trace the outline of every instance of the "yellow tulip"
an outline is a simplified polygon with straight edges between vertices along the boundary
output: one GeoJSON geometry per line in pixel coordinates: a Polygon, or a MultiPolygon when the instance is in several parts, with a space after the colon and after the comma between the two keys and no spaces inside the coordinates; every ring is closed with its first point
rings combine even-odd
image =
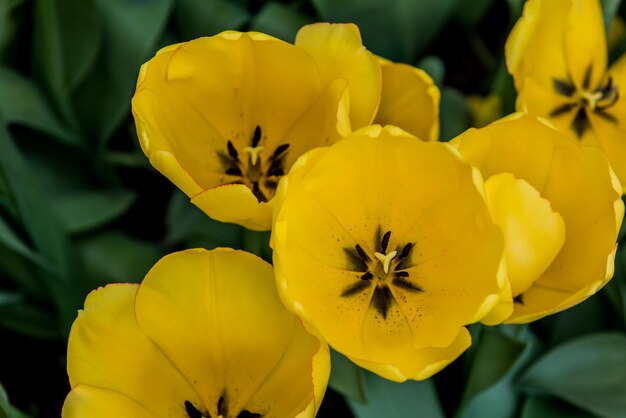
{"type": "Polygon", "coordinates": [[[481,171],[485,180],[486,199],[494,220],[503,231],[505,244],[505,258],[510,282],[495,311],[497,317],[487,317],[486,323],[496,323],[508,315],[506,322],[528,322],[573,306],[597,292],[612,277],[617,236],[623,217],[624,205],[620,197],[621,186],[604,155],[596,148],[579,146],[564,134],[531,116],[517,113],[480,129],[470,129],[451,142],[467,160],[481,171]]]}
{"type": "Polygon", "coordinates": [[[626,183],[626,102],[623,98],[626,85],[626,56],[622,58],[608,69],[607,64],[607,45],[600,2],[596,0],[528,0],[525,5],[523,15],[512,30],[506,45],[506,58],[509,71],[513,76],[518,92],[517,109],[547,119],[556,127],[581,144],[601,148],[611,163],[622,184],[626,183]]]}
{"type": "Polygon", "coordinates": [[[68,373],[72,389],[65,402],[62,414],[63,418],[86,417],[146,418],[170,416],[193,418],[314,417],[325,391],[330,369],[328,347],[306,332],[297,318],[283,308],[277,294],[271,265],[252,255],[236,250],[218,249],[213,251],[189,250],[166,256],[153,267],[141,284],[112,284],[91,293],[71,330],[68,349],[68,373]]]}
{"type": "Polygon", "coordinates": [[[439,91],[425,73],[408,65],[386,62],[382,65],[363,45],[356,25],[320,23],[303,27],[298,34],[295,46],[263,34],[228,31],[215,36],[166,47],[141,68],[133,103],[133,111],[141,146],[153,166],[179,187],[209,216],[220,221],[238,223],[250,229],[270,230],[273,199],[278,182],[299,156],[316,147],[330,145],[354,129],[368,125],[373,121],[397,124],[425,140],[436,140],[439,132],[438,117],[439,91]]]}
{"type": "Polygon", "coordinates": [[[494,306],[505,283],[505,276],[501,273],[502,235],[492,221],[480,191],[480,175],[447,144],[421,141],[398,128],[374,125],[359,130],[331,147],[313,150],[301,157],[282,181],[277,192],[272,242],[278,289],[287,307],[303,319],[307,328],[359,365],[391,380],[426,379],[457,358],[472,342],[465,325],[478,321],[494,306]]]}

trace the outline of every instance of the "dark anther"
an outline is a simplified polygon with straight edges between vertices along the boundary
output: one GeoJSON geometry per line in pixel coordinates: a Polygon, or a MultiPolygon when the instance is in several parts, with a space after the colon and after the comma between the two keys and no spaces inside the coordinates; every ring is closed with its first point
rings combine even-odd
{"type": "MultiPolygon", "coordinates": [[[[374,292],[371,304],[382,317],[386,319],[389,309],[393,301],[393,296],[390,290],[387,286],[377,286],[374,292]]],[[[370,283],[368,282],[360,282],[363,283],[370,283]]]]}
{"type": "Polygon", "coordinates": [[[387,231],[383,236],[382,238],[381,245],[381,249],[383,254],[386,254],[387,249],[389,242],[389,240],[391,235],[391,231],[387,231]]]}
{"type": "Polygon", "coordinates": [[[372,282],[368,280],[360,280],[347,287],[341,294],[342,297],[349,297],[357,294],[366,289],[370,286],[372,282]]]}
{"type": "Polygon", "coordinates": [[[359,256],[363,261],[368,261],[369,259],[369,258],[365,252],[359,244],[356,244],[355,249],[359,256]]]}
{"type": "Polygon", "coordinates": [[[394,274],[395,277],[408,277],[409,275],[409,273],[405,271],[396,271],[394,274]]]}
{"type": "Polygon", "coordinates": [[[553,87],[556,92],[564,96],[568,97],[572,97],[575,91],[575,89],[574,85],[567,81],[561,80],[554,78],[553,79],[553,87]]]}
{"type": "Polygon", "coordinates": [[[261,138],[261,130],[260,126],[257,125],[254,131],[252,139],[252,147],[256,147],[258,144],[261,138]]]}
{"type": "Polygon", "coordinates": [[[201,412],[189,401],[185,401],[184,406],[185,404],[185,409],[189,418],[203,418],[203,416],[201,412]]]}
{"type": "Polygon", "coordinates": [[[415,285],[407,280],[404,275],[402,278],[397,276],[392,280],[392,284],[398,287],[408,291],[416,292],[420,292],[424,291],[420,287],[415,285]]]}
{"type": "Polygon", "coordinates": [[[556,117],[561,115],[567,113],[579,105],[576,103],[567,103],[565,104],[557,107],[550,112],[549,116],[552,117],[556,117]]]}
{"type": "Polygon", "coordinates": [[[360,279],[363,280],[369,280],[373,279],[373,274],[371,272],[367,272],[361,276],[360,279]]]}
{"type": "Polygon", "coordinates": [[[359,252],[358,248],[354,250],[350,248],[343,248],[348,260],[350,267],[353,271],[364,272],[368,270],[367,262],[366,262],[359,252]]]}
{"type": "Polygon", "coordinates": [[[252,185],[252,191],[254,195],[259,203],[263,202],[267,202],[267,198],[266,197],[260,189],[259,186],[258,182],[253,182],[252,185]]]}
{"type": "Polygon", "coordinates": [[[227,143],[228,154],[235,160],[238,160],[238,153],[231,141],[229,140],[227,143]]]}
{"type": "Polygon", "coordinates": [[[408,243],[404,246],[399,258],[402,259],[408,257],[412,249],[413,245],[413,243],[408,243]]]}
{"type": "Polygon", "coordinates": [[[288,149],[290,145],[288,144],[281,144],[276,148],[274,152],[270,158],[272,159],[276,159],[288,149]]]}
{"type": "Polygon", "coordinates": [[[267,172],[267,176],[277,176],[279,177],[284,175],[284,170],[281,168],[275,168],[277,169],[273,169],[267,172]]]}
{"type": "Polygon", "coordinates": [[[262,415],[258,413],[253,413],[247,410],[242,410],[237,416],[237,418],[258,418],[262,417],[262,415]]]}
{"type": "Polygon", "coordinates": [[[266,180],[264,183],[265,187],[268,189],[276,189],[278,184],[278,182],[273,180],[266,180]]]}
{"type": "Polygon", "coordinates": [[[604,109],[596,108],[595,113],[595,114],[608,121],[613,123],[617,123],[618,122],[616,118],[612,115],[606,112],[604,109]]]}
{"type": "Polygon", "coordinates": [[[226,415],[228,415],[227,414],[224,407],[224,396],[221,396],[218,401],[217,408],[217,412],[219,416],[226,415]]]}
{"type": "Polygon", "coordinates": [[[229,175],[241,176],[242,175],[241,170],[237,167],[230,167],[232,168],[228,168],[225,173],[229,175]]]}
{"type": "Polygon", "coordinates": [[[586,113],[584,107],[581,107],[578,111],[572,123],[572,128],[578,137],[581,138],[588,127],[588,122],[586,113]]]}
{"type": "Polygon", "coordinates": [[[524,304],[523,295],[524,294],[520,294],[520,295],[514,297],[513,300],[516,303],[524,305],[522,304],[524,304]]]}
{"type": "Polygon", "coordinates": [[[592,71],[592,67],[590,64],[586,69],[582,85],[583,89],[588,90],[591,80],[592,71]]]}

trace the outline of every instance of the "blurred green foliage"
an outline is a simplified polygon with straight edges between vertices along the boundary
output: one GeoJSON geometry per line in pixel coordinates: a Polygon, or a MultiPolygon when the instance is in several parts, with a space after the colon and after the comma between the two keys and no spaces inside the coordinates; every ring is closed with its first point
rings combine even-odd
{"type": "MultiPolygon", "coordinates": [[[[139,147],[129,109],[139,66],[165,45],[230,29],[263,31],[292,42],[299,26],[316,21],[353,22],[359,25],[366,46],[381,56],[425,68],[441,89],[441,140],[449,140],[475,123],[466,96],[496,94],[502,101],[501,115],[514,111],[515,91],[504,64],[503,45],[509,30],[522,11],[523,0],[463,0],[0,0],[0,343],[8,354],[0,356],[0,379],[9,395],[0,387],[0,418],[24,418],[23,414],[9,404],[9,398],[32,417],[57,416],[68,386],[62,360],[69,328],[88,291],[111,282],[139,281],[160,256],[181,248],[226,246],[244,248],[270,260],[267,233],[255,233],[208,219],[180,192],[149,166],[139,147]],[[37,356],[47,368],[35,367],[37,356]]],[[[398,384],[368,374],[335,352],[330,388],[319,417],[515,418],[626,417],[626,251],[617,253],[615,279],[600,293],[578,307],[528,326],[472,327],[474,346],[461,358],[429,381],[398,384]]],[[[607,30],[614,16],[626,14],[620,0],[603,0],[607,30]]],[[[626,39],[619,41],[612,57],[626,50],[626,39]]]]}

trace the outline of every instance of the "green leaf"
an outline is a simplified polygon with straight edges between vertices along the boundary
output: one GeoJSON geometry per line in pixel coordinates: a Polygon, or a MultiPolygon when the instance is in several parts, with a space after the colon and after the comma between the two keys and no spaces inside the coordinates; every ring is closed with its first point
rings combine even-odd
{"type": "Polygon", "coordinates": [[[521,415],[521,418],[596,418],[596,416],[586,412],[553,398],[537,396],[530,396],[524,404],[521,415]]]}
{"type": "Polygon", "coordinates": [[[63,112],[64,117],[70,121],[74,121],[74,116],[70,101],[70,94],[83,79],[94,63],[99,49],[101,39],[100,32],[100,19],[94,4],[93,0],[34,0],[34,8],[33,61],[36,72],[45,83],[63,112]]]}
{"type": "Polygon", "coordinates": [[[433,418],[445,418],[432,380],[420,381],[407,381],[403,383],[398,383],[386,380],[371,373],[365,371],[366,393],[367,403],[361,403],[348,399],[348,403],[356,418],[404,418],[408,417],[433,418]]]}
{"type": "Polygon", "coordinates": [[[519,368],[528,349],[528,344],[517,340],[503,334],[500,330],[493,328],[484,328],[478,345],[469,353],[474,355],[468,379],[459,409],[463,418],[499,418],[512,417],[515,411],[516,396],[511,381],[515,371],[519,368]]]}
{"type": "Polygon", "coordinates": [[[28,418],[28,416],[15,408],[10,404],[8,396],[5,390],[0,383],[0,418],[28,418]]]}
{"type": "Polygon", "coordinates": [[[22,297],[0,304],[0,326],[11,329],[16,332],[36,338],[44,339],[57,340],[61,338],[61,331],[54,315],[49,311],[28,302],[22,297]]]}
{"type": "Polygon", "coordinates": [[[226,30],[238,30],[247,22],[250,17],[249,13],[243,8],[226,0],[178,0],[175,10],[175,15],[178,31],[183,39],[192,39],[203,36],[210,36],[226,30]]]}
{"type": "Polygon", "coordinates": [[[91,289],[112,282],[139,282],[162,255],[162,252],[155,244],[137,239],[115,230],[110,230],[82,238],[79,242],[87,281],[88,279],[91,289]]]}
{"type": "Polygon", "coordinates": [[[114,131],[129,114],[130,103],[141,64],[148,60],[156,51],[158,47],[157,42],[163,31],[170,15],[174,2],[173,0],[94,0],[98,12],[99,22],[103,29],[103,38],[102,47],[96,61],[94,69],[77,90],[74,96],[75,107],[79,115],[84,130],[91,136],[98,140],[98,145],[103,147],[114,131]]]}
{"type": "Polygon", "coordinates": [[[295,37],[297,32],[302,26],[313,23],[313,19],[306,15],[299,12],[293,8],[276,2],[269,2],[257,13],[251,23],[251,29],[257,31],[269,34],[283,40],[290,42],[295,41],[295,37]]]}
{"type": "Polygon", "coordinates": [[[0,112],[4,115],[6,123],[14,123],[30,127],[46,134],[70,145],[81,145],[81,138],[70,130],[56,115],[36,85],[16,72],[0,65],[0,112]]]}
{"type": "Polygon", "coordinates": [[[21,222],[24,226],[38,253],[42,255],[49,263],[58,269],[57,279],[68,280],[74,267],[71,245],[59,220],[49,208],[49,203],[41,189],[39,183],[25,163],[21,154],[15,146],[4,125],[4,121],[0,115],[0,170],[7,182],[11,199],[15,204],[21,222]]]}
{"type": "Polygon", "coordinates": [[[605,28],[606,34],[608,35],[611,24],[621,5],[621,0],[601,0],[601,5],[603,13],[603,17],[605,28]]]}
{"type": "Polygon", "coordinates": [[[82,191],[70,194],[60,197],[53,201],[53,208],[68,232],[73,233],[85,232],[107,223],[115,219],[127,211],[131,206],[135,200],[135,196],[133,192],[121,189],[119,190],[97,191],[82,191]]]}
{"type": "Polygon", "coordinates": [[[26,258],[44,268],[52,272],[54,271],[54,268],[42,257],[27,246],[20,237],[16,234],[8,223],[0,215],[0,242],[16,253],[26,258]]]}
{"type": "Polygon", "coordinates": [[[453,14],[455,20],[465,27],[470,28],[478,24],[489,10],[494,0],[476,0],[472,1],[458,1],[453,14]]]}
{"type": "Polygon", "coordinates": [[[443,85],[445,74],[445,66],[442,60],[438,56],[429,55],[418,61],[417,66],[426,72],[433,80],[435,84],[441,88],[443,85]]]}
{"type": "Polygon", "coordinates": [[[601,417],[610,418],[622,418],[626,417],[626,367],[626,336],[618,333],[602,333],[577,339],[553,349],[531,365],[522,378],[520,384],[526,390],[539,390],[547,392],[601,417]]]}
{"type": "Polygon", "coordinates": [[[18,20],[14,14],[15,10],[24,3],[24,0],[5,0],[0,3],[0,62],[4,59],[10,49],[15,47],[15,38],[19,24],[18,20]]]}
{"type": "Polygon", "coordinates": [[[210,249],[220,247],[243,248],[243,241],[244,229],[238,225],[223,223],[213,220],[191,203],[189,198],[183,193],[177,190],[173,194],[167,211],[166,222],[167,231],[165,240],[168,245],[173,246],[183,244],[186,248],[199,247],[210,249]]]}
{"type": "Polygon", "coordinates": [[[441,134],[440,135],[442,141],[449,141],[470,127],[472,123],[472,116],[465,98],[457,89],[450,87],[444,87],[441,92],[440,119],[441,134]]]}
{"type": "Polygon", "coordinates": [[[410,0],[391,0],[387,1],[371,0],[312,0],[313,3],[323,20],[334,22],[352,22],[358,25],[361,31],[365,46],[375,53],[390,59],[406,62],[415,62],[416,58],[435,37],[454,10],[457,0],[420,1],[410,0]]]}
{"type": "Polygon", "coordinates": [[[365,381],[364,372],[360,367],[353,363],[347,358],[334,350],[331,350],[331,374],[329,384],[330,387],[348,398],[362,403],[366,403],[365,386],[365,381]]]}

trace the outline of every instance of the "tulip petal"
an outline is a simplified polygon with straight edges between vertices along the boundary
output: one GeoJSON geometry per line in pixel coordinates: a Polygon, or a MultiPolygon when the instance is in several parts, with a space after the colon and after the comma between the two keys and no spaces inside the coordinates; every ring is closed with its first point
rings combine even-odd
{"type": "Polygon", "coordinates": [[[529,289],[552,262],[560,250],[565,240],[565,225],[562,217],[551,209],[550,202],[543,198],[539,194],[532,186],[522,179],[516,179],[512,174],[504,173],[490,177],[485,184],[486,197],[494,222],[502,228],[505,239],[505,251],[508,273],[512,288],[512,295],[516,296],[529,289]]]}
{"type": "Polygon", "coordinates": [[[436,141],[439,136],[439,112],[440,92],[431,79],[424,71],[408,65],[388,62],[382,64],[382,95],[379,109],[374,122],[381,125],[392,125],[400,127],[415,136],[425,141],[436,141]]]}
{"type": "Polygon", "coordinates": [[[372,121],[379,105],[381,90],[381,69],[376,59],[362,44],[361,36],[358,27],[352,24],[317,23],[305,26],[298,31],[295,41],[295,45],[309,53],[316,61],[320,69],[323,84],[329,84],[333,79],[342,78],[349,80],[350,100],[350,121],[354,129],[369,125],[372,121]]]}
{"type": "MultiPolygon", "coordinates": [[[[80,418],[84,417],[97,418],[108,418],[112,417],[121,418],[153,418],[166,417],[165,412],[160,414],[153,414],[137,403],[120,393],[115,391],[80,385],[74,388],[67,397],[63,406],[62,415],[63,418],[80,418]]],[[[184,410],[177,416],[184,416],[184,410]]]]}
{"type": "Polygon", "coordinates": [[[171,361],[194,385],[205,405],[214,406],[223,395],[231,411],[249,410],[269,416],[287,416],[298,408],[304,408],[313,401],[312,376],[317,373],[327,377],[330,370],[318,361],[319,370],[311,360],[322,348],[318,340],[304,332],[296,318],[284,310],[275,289],[272,267],[255,256],[239,251],[220,249],[214,251],[190,250],[167,256],[155,265],[145,278],[137,295],[136,312],[141,329],[158,344],[171,361]],[[275,388],[286,383],[280,379],[291,376],[289,391],[294,398],[283,402],[282,393],[275,388]]]}
{"type": "MultiPolygon", "coordinates": [[[[83,387],[83,395],[100,399],[113,396],[109,393],[89,392],[94,388],[104,389],[108,391],[124,394],[127,400],[120,400],[121,411],[134,408],[144,409],[156,417],[171,415],[183,416],[185,399],[195,403],[199,402],[199,397],[190,383],[169,361],[160,348],[142,333],[136,321],[133,306],[139,285],[115,284],[94,291],[88,297],[85,303],[85,308],[79,315],[72,328],[68,348],[68,373],[72,388],[83,387]],[[159,385],[146,385],[150,381],[158,381],[159,385]],[[132,406],[133,402],[140,406],[132,406]]],[[[65,410],[71,416],[74,407],[67,405],[65,410]]]]}

